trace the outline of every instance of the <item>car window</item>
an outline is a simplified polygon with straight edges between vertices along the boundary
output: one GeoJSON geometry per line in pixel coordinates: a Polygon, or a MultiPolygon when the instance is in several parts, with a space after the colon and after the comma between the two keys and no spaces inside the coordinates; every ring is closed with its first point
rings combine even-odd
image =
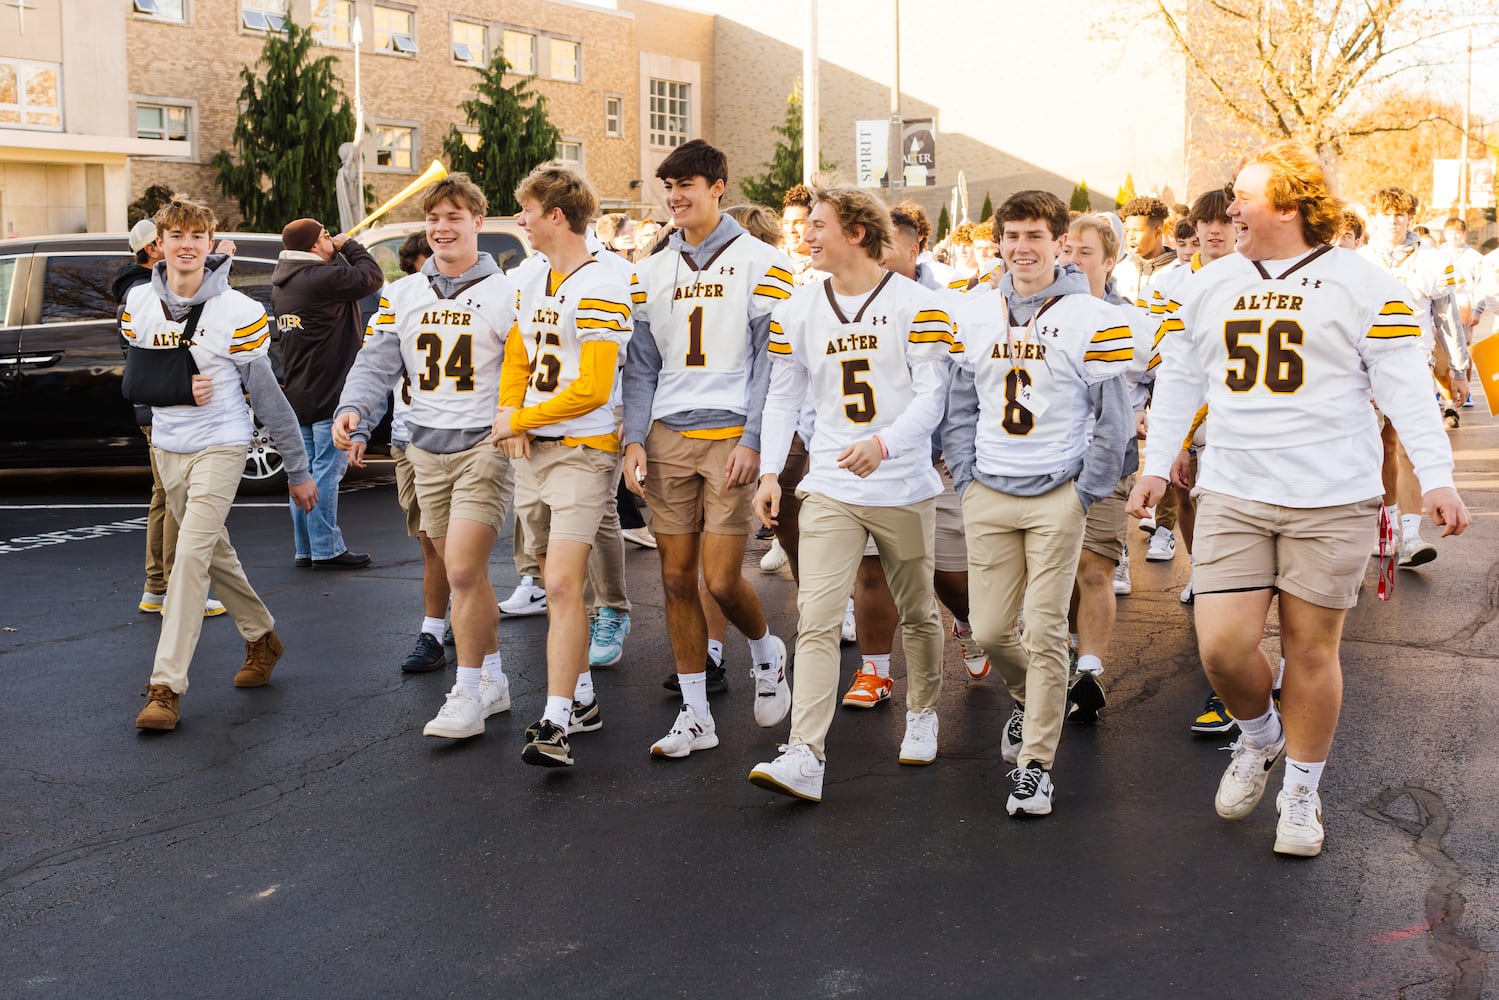
{"type": "Polygon", "coordinates": [[[386,282],[393,282],[405,276],[400,267],[398,254],[400,246],[404,240],[405,236],[393,236],[379,241],[365,248],[380,266],[386,282]]]}
{"type": "Polygon", "coordinates": [[[13,256],[8,258],[0,258],[0,326],[8,325],[12,290],[17,261],[13,256]]]}
{"type": "Polygon", "coordinates": [[[232,262],[230,273],[230,283],[233,288],[251,297],[263,306],[268,314],[273,312],[271,303],[272,277],[275,264],[270,261],[254,259],[246,259],[236,256],[232,262]]]}
{"type": "Polygon", "coordinates": [[[478,239],[479,249],[490,254],[502,270],[507,271],[522,262],[526,256],[524,246],[514,234],[499,232],[480,232],[478,239]]]}
{"type": "Polygon", "coordinates": [[[131,259],[128,254],[56,255],[46,257],[40,322],[44,324],[114,319],[116,307],[111,288],[115,273],[131,259]]]}

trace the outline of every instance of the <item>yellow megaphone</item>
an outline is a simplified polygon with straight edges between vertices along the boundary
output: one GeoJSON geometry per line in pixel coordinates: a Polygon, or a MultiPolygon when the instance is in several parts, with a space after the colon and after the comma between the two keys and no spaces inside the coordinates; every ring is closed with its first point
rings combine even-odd
{"type": "Polygon", "coordinates": [[[351,235],[366,227],[414,195],[447,176],[448,170],[440,161],[434,160],[421,176],[413,181],[394,196],[348,230],[347,235],[351,235]]]}

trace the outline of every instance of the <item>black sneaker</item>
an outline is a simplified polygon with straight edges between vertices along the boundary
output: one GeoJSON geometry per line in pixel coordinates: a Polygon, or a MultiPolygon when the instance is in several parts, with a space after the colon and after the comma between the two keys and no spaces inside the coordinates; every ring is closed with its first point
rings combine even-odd
{"type": "Polygon", "coordinates": [[[768,540],[774,536],[774,530],[768,526],[760,525],[755,532],[755,538],[758,540],[768,540]]]}
{"type": "MultiPolygon", "coordinates": [[[[723,693],[728,689],[726,669],[722,663],[715,664],[710,657],[707,661],[705,670],[706,676],[706,691],[710,694],[723,693]]],[[[677,674],[673,671],[662,683],[663,688],[675,692],[680,692],[680,686],[677,674]]]]}
{"type": "Polygon", "coordinates": [[[523,749],[521,756],[523,762],[533,765],[551,767],[573,766],[574,761],[570,754],[570,748],[567,735],[562,728],[542,718],[532,729],[528,729],[529,741],[523,749]]]}
{"type": "Polygon", "coordinates": [[[447,663],[444,649],[441,643],[428,633],[422,632],[418,637],[415,648],[402,664],[401,668],[402,672],[429,672],[444,667],[447,663]]]}
{"type": "Polygon", "coordinates": [[[569,723],[567,729],[568,734],[591,732],[601,729],[603,724],[599,705],[599,701],[596,697],[593,702],[585,706],[575,700],[572,705],[569,723]]]}
{"type": "Polygon", "coordinates": [[[1448,408],[1444,410],[1443,420],[1446,428],[1451,429],[1457,429],[1460,425],[1460,419],[1459,415],[1455,409],[1448,408]]]}
{"type": "Polygon", "coordinates": [[[1079,671],[1069,688],[1068,698],[1069,702],[1068,721],[1079,724],[1096,724],[1099,712],[1107,703],[1106,695],[1096,674],[1091,671],[1079,671]]]}
{"type": "Polygon", "coordinates": [[[451,626],[449,624],[445,629],[443,639],[442,641],[445,646],[455,646],[455,640],[451,626]]]}

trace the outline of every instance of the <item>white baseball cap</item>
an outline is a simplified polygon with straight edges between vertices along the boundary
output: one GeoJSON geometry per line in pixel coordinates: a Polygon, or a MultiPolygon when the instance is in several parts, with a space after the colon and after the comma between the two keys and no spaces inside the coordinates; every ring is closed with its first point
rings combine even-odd
{"type": "Polygon", "coordinates": [[[157,230],[152,219],[142,219],[132,227],[129,237],[129,245],[132,252],[139,253],[143,247],[157,239],[157,230]]]}

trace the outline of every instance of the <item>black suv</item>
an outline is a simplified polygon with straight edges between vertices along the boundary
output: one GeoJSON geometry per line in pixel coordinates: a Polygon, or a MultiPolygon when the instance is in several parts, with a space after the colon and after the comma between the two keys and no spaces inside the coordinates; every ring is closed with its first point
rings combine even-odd
{"type": "MultiPolygon", "coordinates": [[[[124,359],[110,286],[119,268],[133,259],[126,234],[84,234],[0,243],[0,429],[0,468],[148,464],[147,445],[121,392],[124,359]]],[[[282,244],[278,235],[223,233],[237,246],[230,273],[231,285],[271,310],[271,276],[282,244]]],[[[248,452],[242,485],[254,491],[284,489],[285,476],[281,457],[258,423],[248,452]]]]}

